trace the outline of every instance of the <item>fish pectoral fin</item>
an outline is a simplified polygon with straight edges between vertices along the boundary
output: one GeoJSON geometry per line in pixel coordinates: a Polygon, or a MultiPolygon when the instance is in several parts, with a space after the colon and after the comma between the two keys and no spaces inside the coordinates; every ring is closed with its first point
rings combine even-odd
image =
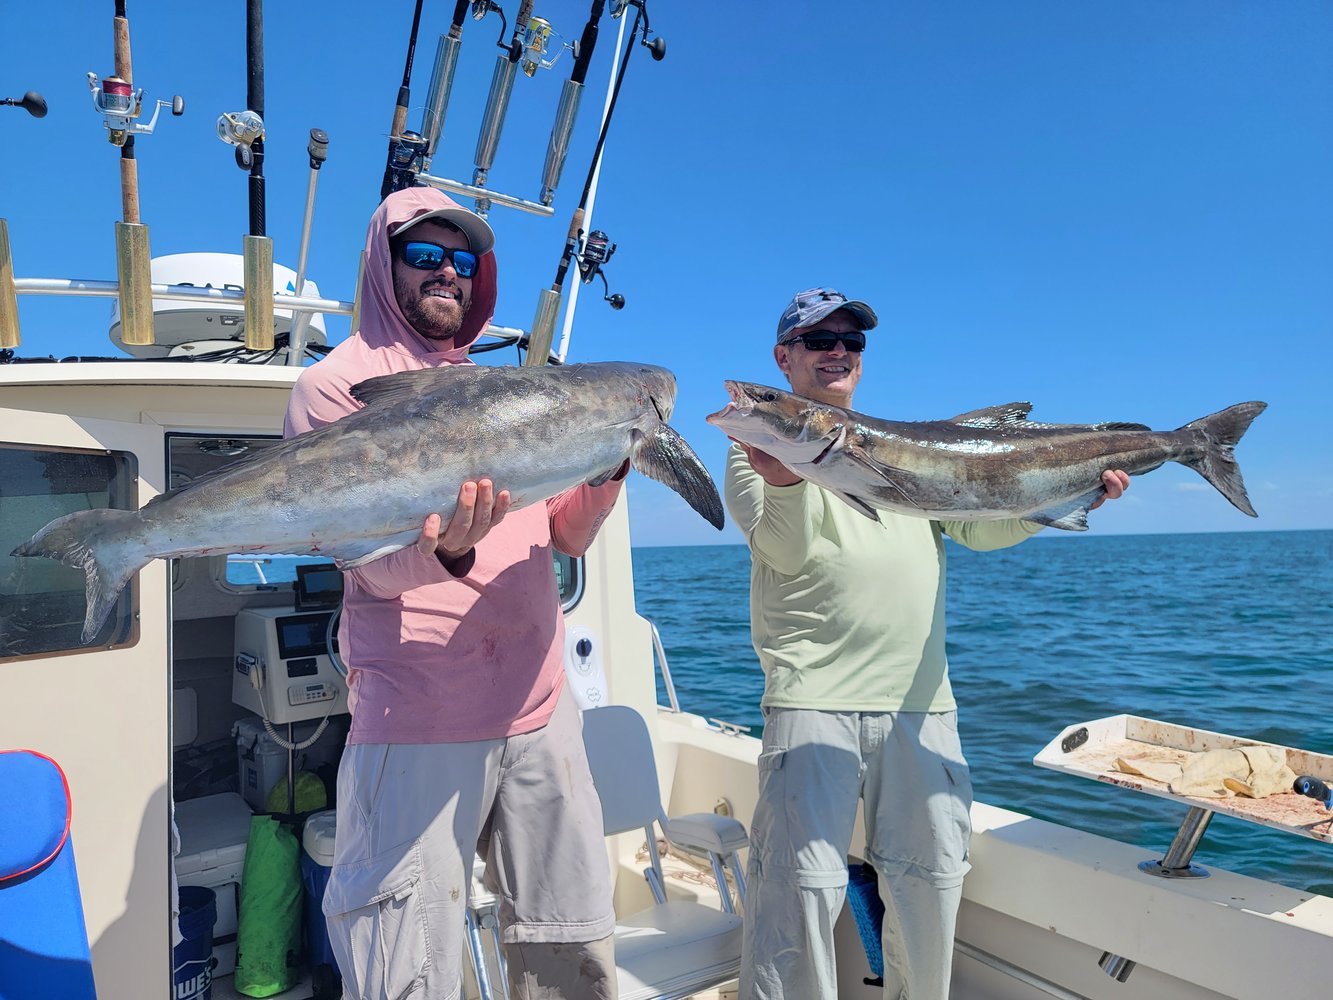
{"type": "Polygon", "coordinates": [[[979,428],[994,427],[1001,424],[1020,423],[1026,421],[1032,409],[1032,402],[1016,401],[966,412],[952,418],[947,422],[979,428]]]}
{"type": "Polygon", "coordinates": [[[401,549],[414,542],[420,535],[420,529],[413,529],[390,536],[359,540],[321,549],[317,554],[333,559],[341,570],[354,569],[401,549]]]}
{"type": "Polygon", "coordinates": [[[1073,531],[1088,531],[1087,515],[1090,508],[1106,491],[1101,485],[1093,490],[1080,496],[1037,512],[1025,515],[1023,519],[1054,528],[1073,531]]]}
{"type": "Polygon", "coordinates": [[[715,485],[704,465],[686,441],[666,423],[659,423],[654,429],[640,436],[632,458],[632,465],[639,472],[666,485],[686,500],[689,505],[712,525],[720,530],[724,523],[723,507],[715,485]]]}
{"type": "Polygon", "coordinates": [[[854,509],[878,524],[881,520],[878,511],[862,498],[858,496],[834,489],[828,488],[829,490],[854,509]]]}
{"type": "Polygon", "coordinates": [[[603,485],[613,477],[621,467],[618,465],[599,474],[588,480],[586,485],[593,487],[597,487],[603,485]]]}
{"type": "Polygon", "coordinates": [[[914,498],[907,493],[899,484],[897,480],[899,476],[903,475],[903,470],[878,462],[862,449],[855,446],[847,446],[842,449],[842,453],[881,479],[900,496],[905,503],[915,508],[920,509],[914,498]]]}

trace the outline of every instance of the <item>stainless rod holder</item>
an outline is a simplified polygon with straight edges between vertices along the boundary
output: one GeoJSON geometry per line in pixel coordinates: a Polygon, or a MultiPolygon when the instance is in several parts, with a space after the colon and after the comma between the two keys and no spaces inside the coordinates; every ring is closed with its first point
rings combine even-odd
{"type": "MultiPolygon", "coordinates": [[[[1192,805],[1188,811],[1164,857],[1160,860],[1146,860],[1138,865],[1139,871],[1159,877],[1173,879],[1206,878],[1210,874],[1205,868],[1191,864],[1191,860],[1214,814],[1212,810],[1192,805]]],[[[1137,963],[1124,957],[1104,952],[1097,963],[1108,976],[1119,982],[1126,982],[1137,963]]]]}
{"type": "MultiPolygon", "coordinates": [[[[506,115],[518,65],[502,54],[497,59],[476,146],[473,184],[480,188],[485,188],[488,173],[492,166],[506,115]]],[[[477,213],[484,215],[490,204],[484,197],[477,201],[477,213]]]]}
{"type": "Polygon", "coordinates": [[[148,227],[141,223],[118,222],[115,229],[122,343],[134,346],[150,346],[154,344],[151,274],[151,260],[148,227]]]}
{"type": "Polygon", "coordinates": [[[443,128],[455,75],[462,40],[443,33],[439,39],[428,94],[428,101],[424,115],[421,132],[426,141],[426,148],[421,168],[427,169],[436,152],[443,133],[443,128]]]}
{"type": "Polygon", "coordinates": [[[462,182],[422,173],[417,176],[418,183],[433,188],[473,199],[477,202],[478,214],[485,214],[480,211],[482,202],[516,209],[543,217],[552,217],[554,213],[553,207],[462,182]]]}
{"type": "Polygon", "coordinates": [[[547,365],[554,336],[554,329],[561,303],[561,293],[549,288],[540,290],[538,304],[530,332],[527,353],[524,359],[524,366],[539,367],[547,365]]]}
{"type": "Polygon", "coordinates": [[[273,245],[271,238],[248,235],[244,237],[243,264],[245,295],[245,344],[249,351],[272,351],[274,344],[273,245]]]}
{"type": "Polygon", "coordinates": [[[11,251],[6,220],[0,218],[0,349],[13,349],[20,345],[19,323],[17,305],[17,295],[13,272],[11,251]]]}
{"type": "Polygon", "coordinates": [[[550,137],[541,179],[540,200],[543,205],[551,205],[559,182],[568,151],[584,85],[568,78],[564,83],[550,137]]]}

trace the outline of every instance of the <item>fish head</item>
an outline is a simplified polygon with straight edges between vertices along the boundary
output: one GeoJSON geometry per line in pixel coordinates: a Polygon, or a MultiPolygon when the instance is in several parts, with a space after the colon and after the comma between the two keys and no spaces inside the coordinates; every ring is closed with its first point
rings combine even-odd
{"type": "Polygon", "coordinates": [[[656,366],[643,364],[635,366],[636,375],[643,390],[650,399],[660,418],[664,422],[670,419],[675,405],[677,386],[673,373],[667,369],[656,366]]]}
{"type": "Polygon", "coordinates": [[[823,460],[844,435],[847,421],[843,410],[777,388],[751,383],[729,380],[724,383],[732,401],[721,410],[708,416],[706,420],[736,440],[759,449],[789,466],[815,464],[823,460]]]}

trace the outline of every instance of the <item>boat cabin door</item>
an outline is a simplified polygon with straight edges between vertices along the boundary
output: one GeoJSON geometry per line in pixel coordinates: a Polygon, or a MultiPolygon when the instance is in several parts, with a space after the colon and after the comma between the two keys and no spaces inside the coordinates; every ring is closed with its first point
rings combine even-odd
{"type": "Polygon", "coordinates": [[[0,407],[0,749],[31,749],[53,757],[67,774],[72,802],[72,840],[99,995],[109,997],[141,996],[145,983],[171,983],[169,872],[170,662],[167,562],[156,560],[135,574],[104,626],[90,644],[81,643],[85,601],[83,573],[42,557],[16,557],[8,554],[53,519],[73,511],[99,507],[138,508],[164,489],[165,444],[161,426],[0,407]]]}

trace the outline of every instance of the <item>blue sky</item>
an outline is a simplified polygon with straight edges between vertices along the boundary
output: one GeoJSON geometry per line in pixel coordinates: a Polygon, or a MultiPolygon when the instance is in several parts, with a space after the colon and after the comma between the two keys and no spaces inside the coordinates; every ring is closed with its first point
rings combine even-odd
{"type": "MultiPolygon", "coordinates": [[[[874,304],[882,320],[867,352],[857,409],[890,419],[930,419],[1009,400],[1032,400],[1035,418],[1063,422],[1130,420],[1168,429],[1247,398],[1270,403],[1237,450],[1259,520],[1244,518],[1191,471],[1172,465],[1136,481],[1126,498],[1092,515],[1092,533],[1333,528],[1333,458],[1328,415],[1333,368],[1333,5],[1317,0],[1259,3],[1234,0],[1049,0],[728,4],[648,0],[653,28],[669,42],[663,63],[635,52],[611,128],[594,221],[620,245],[608,277],[629,304],[616,313],[591,294],[581,299],[571,360],[641,360],[671,367],[681,383],[674,422],[722,484],[726,439],[702,419],[725,402],[725,377],[782,384],[770,358],[775,318],[794,290],[825,283],[874,304]]],[[[307,180],[306,133],[320,126],[332,140],[320,182],[308,272],[327,296],[350,299],[366,221],[376,202],[412,9],[410,0],[382,3],[267,4],[268,229],[279,261],[295,267],[307,180]]],[[[8,219],[17,276],[114,278],[113,224],[120,212],[117,159],[91,106],[85,73],[111,73],[111,1],[7,9],[0,44],[0,97],[41,90],[52,109],[43,121],[0,107],[7,155],[0,159],[0,216],[8,219]]],[[[183,94],[187,113],[138,143],[142,212],[156,253],[239,249],[247,224],[246,179],[213,131],[218,114],[245,106],[244,4],[129,1],[135,80],[152,98],[183,94]]],[[[618,22],[606,19],[552,221],[495,209],[502,287],[496,321],[526,328],[555,267],[591,154],[618,22]]],[[[554,70],[518,80],[490,184],[535,199],[551,116],[571,59],[567,52],[554,70]]],[[[435,173],[468,179],[500,23],[467,21],[460,67],[435,173]]],[[[24,354],[106,353],[109,299],[72,303],[21,296],[24,354]]],[[[718,535],[666,489],[635,475],[629,488],[636,544],[738,542],[734,527],[718,535]]],[[[409,125],[419,125],[436,44],[454,4],[430,0],[418,42],[409,125]]],[[[535,9],[569,40],[581,32],[588,0],[543,0],[535,9]]],[[[347,320],[329,319],[330,340],[347,336],[347,320]]]]}

